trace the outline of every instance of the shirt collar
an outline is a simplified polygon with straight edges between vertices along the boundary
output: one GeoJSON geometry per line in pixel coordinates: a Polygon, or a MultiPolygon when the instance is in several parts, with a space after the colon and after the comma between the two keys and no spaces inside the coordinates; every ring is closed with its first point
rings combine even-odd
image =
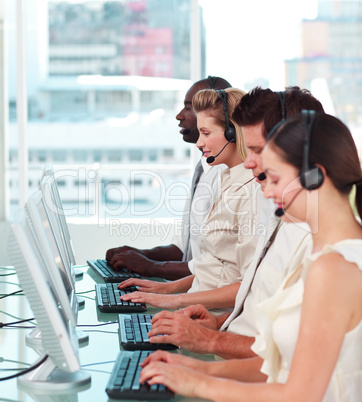
{"type": "Polygon", "coordinates": [[[244,166],[244,162],[240,164],[235,166],[229,169],[230,175],[232,182],[245,182],[250,180],[253,178],[253,174],[251,169],[246,169],[244,166]]]}

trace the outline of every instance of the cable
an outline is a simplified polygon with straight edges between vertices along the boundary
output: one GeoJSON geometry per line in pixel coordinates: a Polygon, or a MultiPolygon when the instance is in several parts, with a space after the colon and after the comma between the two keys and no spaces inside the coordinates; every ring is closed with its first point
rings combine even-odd
{"type": "MultiPolygon", "coordinates": [[[[15,324],[19,324],[24,322],[28,322],[34,320],[34,316],[33,318],[25,319],[9,323],[4,323],[0,322],[0,328],[11,326],[15,324]]],[[[17,328],[19,328],[18,326],[17,328]]],[[[27,328],[29,328],[28,326],[27,328]]]]}
{"type": "Polygon", "coordinates": [[[8,294],[2,294],[0,298],[1,299],[2,299],[9,296],[15,295],[21,293],[23,294],[21,295],[25,295],[21,292],[23,292],[23,290],[19,290],[8,294]]]}
{"type": "Polygon", "coordinates": [[[95,289],[93,289],[91,290],[79,292],[76,292],[76,295],[80,295],[88,293],[95,292],[95,289]]]}
{"type": "Polygon", "coordinates": [[[19,320],[23,320],[23,318],[15,316],[3,310],[0,310],[0,314],[1,313],[5,315],[13,318],[19,320]]]}
{"type": "Polygon", "coordinates": [[[9,379],[15,378],[28,373],[36,369],[37,368],[47,360],[48,356],[49,355],[45,355],[39,362],[32,366],[18,373],[14,374],[10,376],[0,378],[0,381],[11,380],[9,379]]]}
{"type": "Polygon", "coordinates": [[[93,324],[85,325],[87,324],[77,325],[77,327],[96,327],[108,325],[112,324],[116,324],[119,322],[107,322],[105,323],[97,324],[93,324]]]}
{"type": "Polygon", "coordinates": [[[2,274],[0,274],[0,277],[4,277],[9,276],[16,275],[16,272],[12,272],[14,273],[2,274]]]}
{"type": "Polygon", "coordinates": [[[95,301],[95,297],[92,297],[84,295],[83,297],[82,295],[82,298],[90,300],[95,301]]]}
{"type": "Polygon", "coordinates": [[[111,360],[113,361],[109,361],[99,362],[86,364],[81,366],[82,368],[87,367],[100,365],[107,364],[115,363],[115,360],[111,360]]]}
{"type": "Polygon", "coordinates": [[[12,282],[6,281],[0,281],[0,283],[11,285],[17,286],[20,287],[20,285],[21,284],[12,282]]]}

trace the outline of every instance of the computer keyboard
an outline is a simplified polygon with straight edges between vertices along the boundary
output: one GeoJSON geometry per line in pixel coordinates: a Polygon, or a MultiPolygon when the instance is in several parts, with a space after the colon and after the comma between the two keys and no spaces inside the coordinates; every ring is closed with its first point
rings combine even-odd
{"type": "Polygon", "coordinates": [[[138,365],[152,352],[148,351],[135,351],[133,352],[121,351],[118,355],[109,380],[106,387],[106,391],[109,397],[115,399],[153,400],[162,400],[171,399],[175,394],[165,386],[160,384],[148,385],[147,383],[139,384],[139,377],[142,368],[138,365]]]}
{"type": "Polygon", "coordinates": [[[152,325],[151,323],[152,315],[148,314],[133,314],[129,315],[125,314],[119,314],[118,320],[119,324],[119,338],[120,346],[125,350],[155,350],[159,349],[168,350],[172,350],[177,348],[177,346],[167,343],[149,343],[148,333],[152,325]]]}
{"type": "Polygon", "coordinates": [[[120,297],[128,293],[131,293],[138,290],[137,287],[129,287],[121,290],[117,289],[117,283],[106,283],[102,284],[95,284],[96,296],[96,302],[98,307],[101,312],[112,313],[132,313],[143,312],[147,310],[145,303],[133,303],[129,301],[124,301],[120,300],[120,297]]]}
{"type": "Polygon", "coordinates": [[[87,260],[87,264],[95,270],[103,279],[107,283],[119,283],[130,278],[143,278],[139,274],[129,271],[125,269],[121,269],[117,271],[112,268],[107,262],[106,260],[99,259],[97,260],[87,260]]]}

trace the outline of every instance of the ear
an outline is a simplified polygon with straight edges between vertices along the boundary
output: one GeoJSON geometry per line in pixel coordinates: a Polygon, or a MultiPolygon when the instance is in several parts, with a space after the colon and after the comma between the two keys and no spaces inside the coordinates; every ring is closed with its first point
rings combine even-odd
{"type": "Polygon", "coordinates": [[[325,178],[326,176],[327,178],[327,175],[325,167],[319,164],[315,164],[315,166],[317,166],[322,172],[325,178]]]}

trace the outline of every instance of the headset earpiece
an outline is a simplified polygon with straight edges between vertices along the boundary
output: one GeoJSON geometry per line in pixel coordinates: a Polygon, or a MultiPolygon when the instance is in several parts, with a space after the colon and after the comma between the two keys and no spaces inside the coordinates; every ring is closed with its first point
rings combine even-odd
{"type": "Polygon", "coordinates": [[[304,141],[304,145],[303,158],[302,168],[300,172],[300,180],[302,187],[310,191],[317,189],[323,184],[324,178],[323,172],[320,168],[315,165],[310,165],[309,160],[310,147],[311,139],[311,132],[315,118],[315,110],[302,110],[301,114],[306,128],[306,133],[304,141]]]}
{"type": "Polygon", "coordinates": [[[226,128],[224,134],[227,141],[230,142],[235,143],[236,141],[236,133],[235,126],[229,120],[227,104],[227,93],[223,90],[216,90],[217,95],[218,94],[222,101],[224,109],[225,116],[226,128]]]}

